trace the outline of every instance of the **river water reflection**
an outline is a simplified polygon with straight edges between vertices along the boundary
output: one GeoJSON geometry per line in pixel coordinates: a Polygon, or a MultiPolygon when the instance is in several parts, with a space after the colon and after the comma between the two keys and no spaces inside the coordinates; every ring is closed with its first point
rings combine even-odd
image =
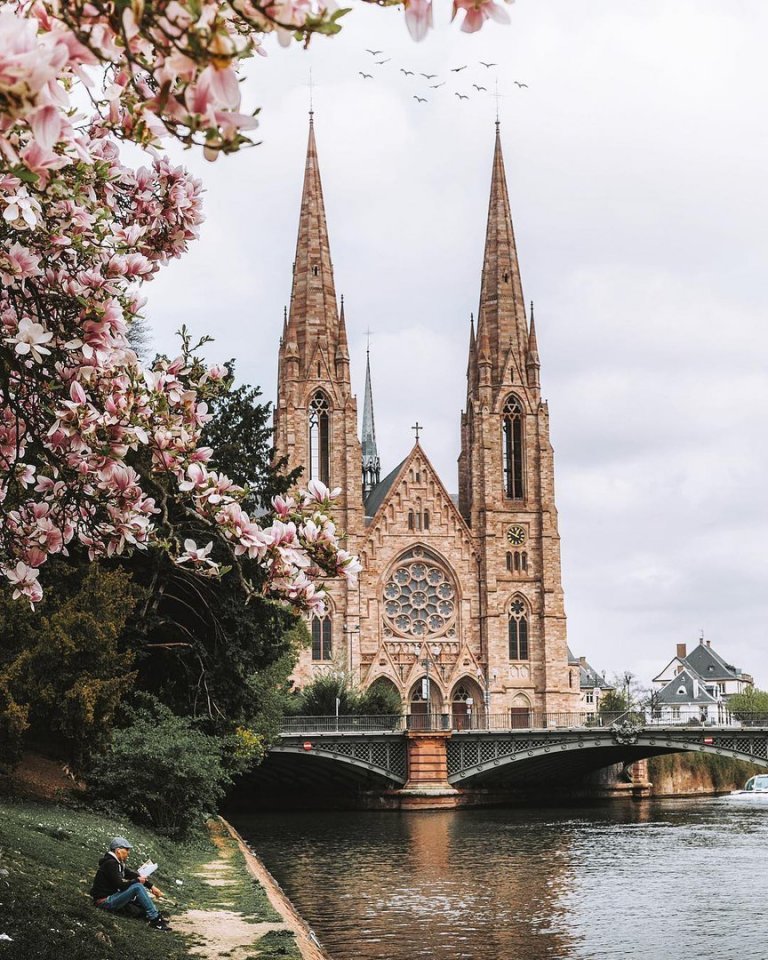
{"type": "Polygon", "coordinates": [[[733,806],[724,800],[699,799],[559,810],[466,810],[398,814],[361,812],[268,814],[236,818],[236,824],[293,900],[334,960],[610,960],[638,957],[644,960],[732,960],[743,957],[768,960],[768,921],[764,915],[768,880],[768,807],[733,806]]]}

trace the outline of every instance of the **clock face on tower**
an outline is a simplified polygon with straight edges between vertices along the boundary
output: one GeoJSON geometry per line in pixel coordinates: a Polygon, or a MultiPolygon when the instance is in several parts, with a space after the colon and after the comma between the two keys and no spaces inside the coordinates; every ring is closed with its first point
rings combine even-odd
{"type": "Polygon", "coordinates": [[[526,531],[522,526],[516,525],[511,525],[507,531],[507,538],[510,543],[516,545],[522,545],[526,539],[526,531]]]}

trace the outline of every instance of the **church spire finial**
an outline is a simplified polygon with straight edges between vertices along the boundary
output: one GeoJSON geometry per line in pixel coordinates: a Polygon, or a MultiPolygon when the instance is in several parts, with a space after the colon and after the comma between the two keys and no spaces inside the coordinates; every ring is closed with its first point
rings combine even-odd
{"type": "Polygon", "coordinates": [[[534,314],[534,304],[531,300],[530,307],[530,326],[527,345],[527,354],[526,359],[527,377],[529,386],[536,387],[540,387],[540,362],[538,350],[534,314]]]}
{"type": "Polygon", "coordinates": [[[362,465],[363,497],[366,498],[380,481],[380,463],[376,441],[370,366],[370,330],[368,336],[368,345],[366,351],[366,373],[362,433],[362,465]]]}

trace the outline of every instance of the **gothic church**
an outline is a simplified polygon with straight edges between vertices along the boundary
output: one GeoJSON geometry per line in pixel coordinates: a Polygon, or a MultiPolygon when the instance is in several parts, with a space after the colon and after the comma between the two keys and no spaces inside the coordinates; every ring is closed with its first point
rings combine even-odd
{"type": "Polygon", "coordinates": [[[350,364],[343,301],[338,309],[313,123],[311,116],[290,307],[280,343],[275,428],[276,452],[304,469],[304,476],[343,489],[335,510],[338,527],[347,531],[348,549],[360,556],[363,568],[358,586],[332,581],[327,616],[311,620],[312,647],[304,651],[293,677],[301,687],[320,671],[345,670],[364,688],[375,682],[393,684],[407,713],[447,716],[455,728],[482,724],[487,715],[526,727],[532,713],[577,711],[579,699],[578,665],[569,664],[547,403],[541,399],[540,366],[533,316],[526,316],[497,121],[477,328],[470,331],[466,407],[462,414],[457,503],[433,468],[418,438],[406,458],[382,479],[376,442],[369,362],[367,367],[361,442],[358,438],[357,402],[351,391],[350,364]]]}

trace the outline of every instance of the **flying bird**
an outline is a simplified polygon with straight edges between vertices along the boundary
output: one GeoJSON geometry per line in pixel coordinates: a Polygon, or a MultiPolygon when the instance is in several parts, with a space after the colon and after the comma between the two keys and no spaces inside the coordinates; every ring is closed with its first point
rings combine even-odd
{"type": "Polygon", "coordinates": [[[523,83],[518,81],[514,81],[514,84],[520,88],[526,88],[529,86],[525,83],[523,83]]]}
{"type": "Polygon", "coordinates": [[[403,68],[400,68],[400,72],[407,76],[408,75],[409,75],[413,76],[415,72],[407,70],[403,68]]]}
{"type": "Polygon", "coordinates": [[[375,61],[377,65],[381,65],[385,64],[391,60],[391,58],[387,58],[383,60],[379,60],[375,61]]]}
{"type": "Polygon", "coordinates": [[[463,95],[457,92],[454,94],[460,99],[468,99],[468,97],[467,95],[463,95]]]}
{"type": "Polygon", "coordinates": [[[419,102],[428,102],[427,99],[428,98],[422,98],[416,95],[415,94],[413,98],[417,100],[419,102]]]}
{"type": "Polygon", "coordinates": [[[373,75],[368,74],[361,71],[359,71],[359,75],[363,78],[373,78],[373,75]]]}
{"type": "Polygon", "coordinates": [[[466,68],[467,65],[464,65],[457,68],[451,68],[451,72],[457,72],[457,73],[466,68]]]}
{"type": "Polygon", "coordinates": [[[377,56],[384,52],[385,51],[379,50],[375,50],[367,49],[366,47],[366,52],[368,52],[372,55],[377,56]]]}
{"type": "Polygon", "coordinates": [[[487,93],[487,88],[483,86],[475,84],[471,84],[478,92],[482,91],[486,91],[487,93]]]}
{"type": "Polygon", "coordinates": [[[494,67],[498,65],[495,63],[488,63],[481,61],[480,60],[480,64],[487,68],[494,67]]]}
{"type": "Polygon", "coordinates": [[[432,74],[428,74],[420,73],[420,77],[421,76],[427,79],[433,79],[438,75],[432,74]]]}
{"type": "Polygon", "coordinates": [[[443,81],[439,83],[434,85],[430,85],[431,90],[432,89],[436,89],[442,86],[443,85],[445,85],[445,81],[443,81]]]}

